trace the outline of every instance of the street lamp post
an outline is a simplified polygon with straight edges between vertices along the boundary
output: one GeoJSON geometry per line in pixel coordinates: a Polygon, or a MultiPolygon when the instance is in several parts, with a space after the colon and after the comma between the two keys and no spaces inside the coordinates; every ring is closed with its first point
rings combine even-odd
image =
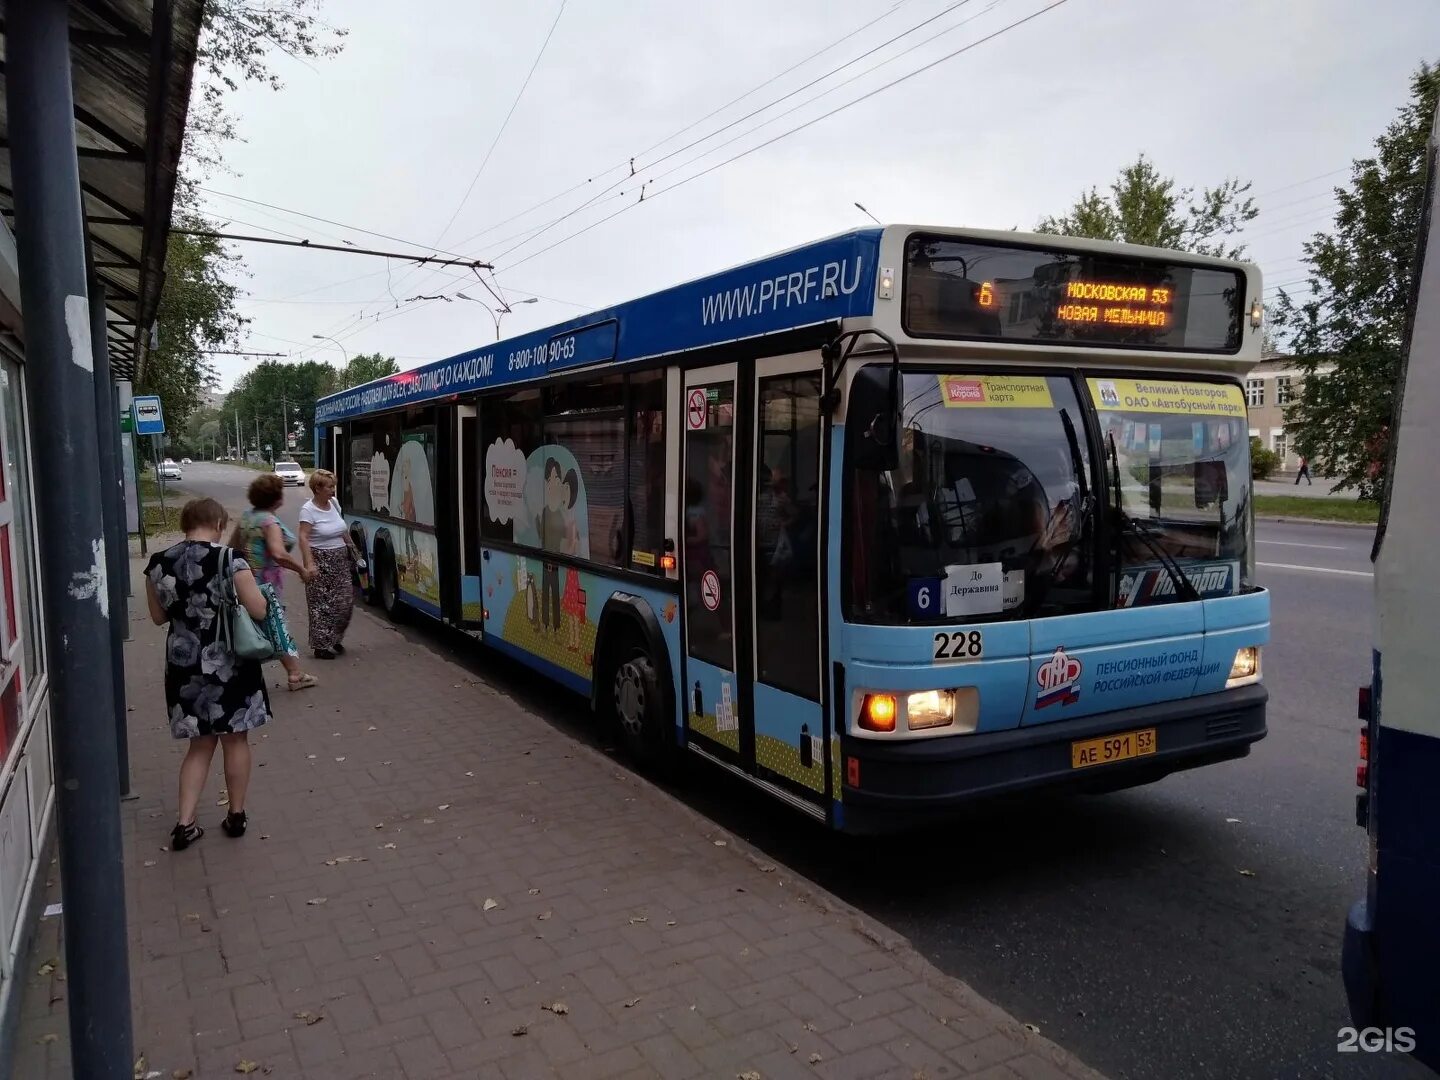
{"type": "Polygon", "coordinates": [[[336,345],[342,353],[346,366],[348,366],[349,360],[347,351],[339,341],[332,337],[319,334],[312,334],[312,339],[323,341],[328,341],[336,345]]]}

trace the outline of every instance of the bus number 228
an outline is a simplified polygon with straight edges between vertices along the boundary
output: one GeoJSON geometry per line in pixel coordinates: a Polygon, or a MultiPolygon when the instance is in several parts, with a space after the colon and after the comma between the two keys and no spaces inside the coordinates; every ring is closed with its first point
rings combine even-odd
{"type": "Polygon", "coordinates": [[[983,656],[983,636],[980,630],[962,631],[942,631],[935,633],[933,640],[933,659],[938,662],[957,662],[978,659],[983,656]]]}

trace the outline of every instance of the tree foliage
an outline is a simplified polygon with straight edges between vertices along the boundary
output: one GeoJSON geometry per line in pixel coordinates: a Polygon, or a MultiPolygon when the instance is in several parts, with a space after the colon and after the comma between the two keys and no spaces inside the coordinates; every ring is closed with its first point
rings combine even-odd
{"type": "MultiPolygon", "coordinates": [[[[158,347],[147,352],[138,389],[160,395],[168,427],[180,431],[199,403],[202,390],[214,380],[214,370],[208,359],[207,350],[233,346],[247,322],[233,307],[239,291],[226,277],[238,269],[239,260],[214,238],[178,234],[172,231],[167,239],[166,276],[159,303],[157,319],[158,347]]],[[[191,215],[181,213],[175,223],[184,228],[193,228],[202,223],[191,215]]]]}
{"type": "Polygon", "coordinates": [[[317,361],[286,363],[266,360],[238,379],[225,401],[223,418],[233,436],[238,425],[242,448],[255,448],[263,454],[266,446],[271,446],[273,454],[283,456],[286,452],[286,423],[297,441],[297,450],[309,450],[313,435],[316,400],[338,389],[338,371],[331,365],[317,361]]]}
{"type": "Polygon", "coordinates": [[[336,389],[348,389],[381,378],[398,373],[400,369],[394,358],[384,356],[378,353],[366,354],[361,353],[351,357],[345,367],[340,370],[336,389]]]}
{"type": "Polygon", "coordinates": [[[1440,67],[1422,64],[1412,77],[1410,98],[1375,142],[1374,155],[1353,161],[1349,185],[1335,189],[1338,205],[1333,232],[1318,232],[1303,246],[1311,297],[1301,303],[1282,291],[1274,320],[1305,374],[1301,395],[1285,416],[1297,451],[1363,497],[1381,497],[1387,479],[1383,465],[1401,367],[1405,323],[1423,207],[1427,142],[1440,91],[1440,67]]]}
{"type": "Polygon", "coordinates": [[[1094,187],[1080,195],[1066,215],[1046,217],[1036,226],[1039,232],[1139,244],[1228,258],[1240,258],[1245,246],[1228,241],[1259,213],[1248,193],[1252,184],[1230,177],[1216,187],[1202,189],[1197,196],[1194,188],[1177,186],[1174,178],[1162,176],[1142,153],[1134,163],[1123,168],[1105,195],[1094,187]]]}

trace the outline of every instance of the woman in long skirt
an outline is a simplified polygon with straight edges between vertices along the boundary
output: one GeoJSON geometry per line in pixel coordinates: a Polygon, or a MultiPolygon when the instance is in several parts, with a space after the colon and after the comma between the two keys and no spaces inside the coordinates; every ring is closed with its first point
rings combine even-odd
{"type": "Polygon", "coordinates": [[[309,480],[312,496],[301,508],[299,516],[299,541],[304,565],[311,572],[306,584],[311,646],[316,659],[331,660],[344,653],[343,637],[350,621],[353,605],[352,569],[362,560],[346,526],[341,508],[336,497],[336,476],[328,470],[318,469],[311,473],[309,480]]]}

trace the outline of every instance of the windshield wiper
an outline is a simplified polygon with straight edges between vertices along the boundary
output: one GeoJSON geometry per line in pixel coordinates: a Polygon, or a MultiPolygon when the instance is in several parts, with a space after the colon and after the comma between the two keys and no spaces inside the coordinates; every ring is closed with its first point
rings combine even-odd
{"type": "Polygon", "coordinates": [[[1145,547],[1159,560],[1174,584],[1177,594],[1182,600],[1197,601],[1202,598],[1194,585],[1184,573],[1177,560],[1161,546],[1151,530],[1124,510],[1121,497],[1121,484],[1117,449],[1112,431],[1107,434],[1114,500],[1114,510],[1122,531],[1127,531],[1141,540],[1145,547]]]}
{"type": "Polygon", "coordinates": [[[1050,589],[1059,576],[1060,569],[1076,544],[1083,544],[1089,532],[1094,506],[1083,466],[1079,441],[1075,427],[1066,409],[1062,408],[1058,413],[1065,432],[1071,460],[1073,474],[1080,499],[1078,520],[1071,536],[1058,547],[1052,568],[1038,584],[1034,593],[1027,596],[1026,606],[1028,614],[1032,614],[1039,609],[1050,589]]]}

